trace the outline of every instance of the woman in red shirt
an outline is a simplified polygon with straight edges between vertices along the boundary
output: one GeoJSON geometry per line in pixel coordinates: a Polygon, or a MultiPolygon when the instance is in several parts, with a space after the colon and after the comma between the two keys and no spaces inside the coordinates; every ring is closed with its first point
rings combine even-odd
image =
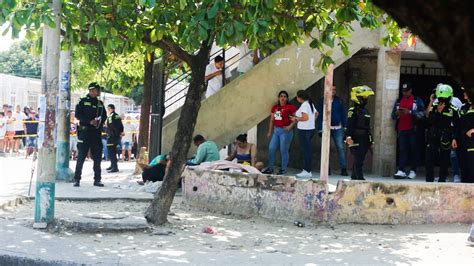
{"type": "Polygon", "coordinates": [[[291,117],[295,115],[297,107],[287,102],[289,97],[287,91],[280,91],[278,95],[278,104],[274,105],[271,110],[271,117],[267,137],[271,139],[269,146],[269,153],[268,168],[262,173],[269,174],[273,174],[275,159],[275,154],[278,148],[280,149],[281,159],[281,164],[280,169],[277,174],[286,174],[289,157],[289,148],[294,134],[292,128],[296,122],[292,121],[291,117]]]}

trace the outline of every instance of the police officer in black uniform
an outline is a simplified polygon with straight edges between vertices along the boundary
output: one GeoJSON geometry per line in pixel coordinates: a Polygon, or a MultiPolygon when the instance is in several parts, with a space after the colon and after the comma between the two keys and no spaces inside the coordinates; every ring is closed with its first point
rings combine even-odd
{"type": "Polygon", "coordinates": [[[107,118],[103,102],[98,99],[102,88],[98,83],[94,82],[88,85],[89,93],[84,97],[82,97],[76,107],[75,113],[76,117],[79,121],[78,133],[78,155],[74,178],[74,186],[79,188],[83,165],[88,152],[90,150],[94,163],[93,167],[94,173],[94,186],[102,187],[104,186],[101,180],[101,169],[100,165],[102,157],[102,153],[101,130],[106,119],[107,118]]]}
{"type": "Polygon", "coordinates": [[[452,142],[452,148],[456,149],[461,169],[461,182],[466,183],[474,183],[474,88],[471,87],[466,89],[463,88],[464,93],[464,97],[467,103],[462,106],[459,112],[460,117],[458,121],[455,125],[455,138],[452,142]]]}
{"type": "Polygon", "coordinates": [[[438,182],[445,182],[448,175],[448,169],[449,165],[452,141],[454,138],[454,125],[458,123],[459,115],[459,109],[451,103],[451,99],[453,96],[453,90],[451,86],[446,84],[438,84],[435,93],[436,99],[439,101],[435,102],[433,98],[431,98],[426,114],[428,125],[427,143],[426,152],[426,182],[434,182],[434,170],[436,157],[438,157],[440,166],[439,173],[439,178],[438,182]]]}
{"type": "Polygon", "coordinates": [[[108,115],[106,123],[107,140],[107,144],[108,156],[111,163],[110,167],[106,169],[109,173],[113,173],[118,172],[117,158],[116,153],[117,155],[117,146],[120,145],[121,137],[123,133],[124,128],[120,117],[115,111],[115,106],[112,104],[108,104],[107,109],[108,115]]]}
{"type": "Polygon", "coordinates": [[[353,107],[349,108],[348,113],[348,117],[346,131],[346,142],[353,156],[353,164],[351,176],[351,180],[364,180],[363,169],[363,165],[365,158],[367,152],[373,143],[373,139],[370,130],[370,115],[366,107],[368,101],[368,97],[374,95],[373,90],[364,84],[363,86],[354,87],[351,91],[351,99],[354,103],[353,107]]]}

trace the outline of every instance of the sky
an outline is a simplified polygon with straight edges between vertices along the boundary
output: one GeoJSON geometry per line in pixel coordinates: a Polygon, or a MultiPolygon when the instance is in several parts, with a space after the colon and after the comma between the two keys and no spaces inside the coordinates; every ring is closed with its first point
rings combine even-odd
{"type": "Polygon", "coordinates": [[[11,36],[11,31],[10,31],[4,36],[2,35],[3,31],[7,28],[8,24],[4,24],[4,25],[0,27],[0,52],[8,50],[11,45],[15,42],[20,40],[25,37],[23,36],[25,35],[23,31],[22,33],[21,31],[19,39],[12,39],[11,36]]]}

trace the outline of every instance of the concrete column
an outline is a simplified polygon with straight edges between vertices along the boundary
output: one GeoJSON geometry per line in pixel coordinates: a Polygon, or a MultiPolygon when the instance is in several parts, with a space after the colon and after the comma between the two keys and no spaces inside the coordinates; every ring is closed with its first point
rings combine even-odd
{"type": "Polygon", "coordinates": [[[377,72],[375,96],[375,112],[373,122],[375,144],[373,158],[373,173],[379,175],[386,176],[390,176],[394,174],[396,169],[396,132],[394,128],[395,121],[391,119],[391,113],[393,105],[399,95],[401,57],[400,53],[390,51],[385,48],[380,48],[377,61],[377,72]]]}

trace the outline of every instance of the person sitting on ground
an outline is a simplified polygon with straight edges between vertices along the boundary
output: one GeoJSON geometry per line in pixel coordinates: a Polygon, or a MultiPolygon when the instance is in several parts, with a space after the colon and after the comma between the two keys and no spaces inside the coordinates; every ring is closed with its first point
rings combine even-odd
{"type": "Polygon", "coordinates": [[[143,185],[147,182],[149,181],[154,182],[159,181],[163,181],[165,175],[169,168],[171,164],[171,161],[170,154],[166,155],[159,155],[154,158],[150,163],[150,164],[144,167],[142,174],[142,180],[144,181],[137,181],[138,184],[143,185]]]}
{"type": "Polygon", "coordinates": [[[193,139],[193,144],[197,147],[197,151],[195,156],[190,160],[187,161],[186,165],[191,166],[199,165],[200,164],[204,162],[210,162],[220,160],[219,150],[218,150],[217,146],[213,141],[207,140],[201,135],[197,134],[193,139]]]}
{"type": "Polygon", "coordinates": [[[241,134],[236,137],[235,143],[235,148],[232,154],[225,159],[231,161],[237,158],[237,163],[246,165],[250,165],[256,168],[260,171],[263,169],[263,162],[257,162],[257,149],[255,144],[247,142],[247,134],[241,134]]]}

